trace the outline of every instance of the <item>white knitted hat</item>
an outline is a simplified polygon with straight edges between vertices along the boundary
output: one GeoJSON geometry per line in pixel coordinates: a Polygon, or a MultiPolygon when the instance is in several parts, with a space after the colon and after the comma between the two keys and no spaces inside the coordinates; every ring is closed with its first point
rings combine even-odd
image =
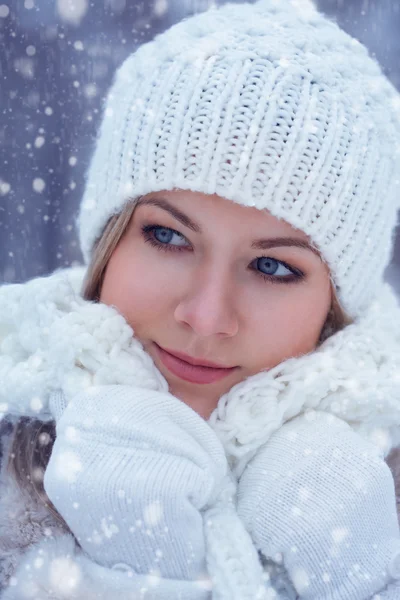
{"type": "Polygon", "coordinates": [[[341,304],[350,316],[357,316],[370,304],[383,279],[384,270],[390,261],[400,196],[400,96],[364,47],[317,11],[309,0],[262,0],[254,4],[226,4],[180,22],[130,55],[118,70],[105,106],[105,113],[91,164],[78,222],[82,250],[86,263],[109,217],[120,212],[126,202],[153,191],[183,189],[219,195],[244,205],[265,209],[309,235],[329,265],[341,304]]]}

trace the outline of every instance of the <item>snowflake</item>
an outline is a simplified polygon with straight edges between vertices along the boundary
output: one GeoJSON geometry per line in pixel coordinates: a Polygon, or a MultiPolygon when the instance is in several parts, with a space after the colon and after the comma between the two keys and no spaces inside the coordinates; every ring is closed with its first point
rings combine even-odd
{"type": "MultiPolygon", "coordinates": [[[[111,522],[112,523],[108,524],[106,519],[102,517],[101,524],[101,528],[103,532],[105,537],[109,539],[114,535],[118,534],[120,530],[116,524],[111,522]]],[[[110,516],[108,520],[112,521],[112,516],[110,516]]]]}
{"type": "Polygon", "coordinates": [[[83,467],[78,455],[72,451],[68,450],[63,452],[56,455],[55,464],[56,475],[60,480],[64,480],[70,483],[74,483],[76,480],[79,473],[83,471],[83,467]]]}
{"type": "Polygon", "coordinates": [[[45,141],[45,138],[42,136],[37,136],[35,140],[34,145],[36,148],[40,148],[44,145],[45,141]]]}
{"type": "Polygon", "coordinates": [[[308,587],[310,583],[309,577],[307,572],[302,567],[297,567],[292,574],[292,578],[293,584],[298,594],[301,595],[305,592],[308,587]]]}
{"type": "Polygon", "coordinates": [[[163,516],[163,507],[159,501],[155,501],[146,507],[144,511],[144,520],[146,524],[153,527],[157,525],[161,520],[163,516]]]}
{"type": "Polygon", "coordinates": [[[86,14],[89,7],[88,0],[57,0],[57,10],[59,15],[62,20],[75,25],[79,25],[82,20],[86,14]]]}
{"type": "Polygon", "coordinates": [[[46,186],[45,181],[41,178],[35,178],[33,181],[32,186],[35,192],[40,193],[44,190],[46,186]]]}
{"type": "Polygon", "coordinates": [[[0,18],[6,18],[9,14],[9,8],[7,5],[3,4],[4,5],[0,5],[0,18]]]}
{"type": "Polygon", "coordinates": [[[0,195],[5,195],[10,192],[11,186],[8,182],[0,179],[0,195]]]}
{"type": "Polygon", "coordinates": [[[156,0],[153,6],[153,13],[155,17],[160,18],[164,16],[167,13],[168,9],[168,0],[156,0]]]}
{"type": "Polygon", "coordinates": [[[55,558],[50,563],[50,583],[54,593],[66,598],[77,588],[81,581],[82,575],[79,565],[72,559],[68,557],[55,558]]]}
{"type": "Polygon", "coordinates": [[[37,413],[39,413],[43,407],[44,404],[43,403],[42,399],[39,397],[36,396],[32,398],[30,402],[30,406],[31,410],[37,413]]]}
{"type": "Polygon", "coordinates": [[[350,533],[348,529],[343,527],[341,528],[336,528],[331,531],[331,535],[333,540],[335,544],[339,544],[343,542],[349,535],[350,533]]]}

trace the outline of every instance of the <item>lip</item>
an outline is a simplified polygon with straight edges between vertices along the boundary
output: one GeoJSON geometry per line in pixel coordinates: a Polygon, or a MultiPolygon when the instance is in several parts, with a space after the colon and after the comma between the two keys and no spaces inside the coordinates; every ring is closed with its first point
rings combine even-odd
{"type": "Polygon", "coordinates": [[[166,348],[158,347],[162,349],[162,350],[183,361],[192,365],[197,366],[207,367],[215,369],[231,369],[236,367],[227,367],[224,365],[205,360],[206,359],[197,359],[183,353],[174,351],[166,348]]]}
{"type": "Polygon", "coordinates": [[[179,352],[167,350],[154,343],[156,349],[159,357],[166,368],[173,374],[188,382],[203,384],[212,383],[220,380],[226,377],[238,368],[234,367],[227,368],[205,360],[199,360],[179,352]]]}

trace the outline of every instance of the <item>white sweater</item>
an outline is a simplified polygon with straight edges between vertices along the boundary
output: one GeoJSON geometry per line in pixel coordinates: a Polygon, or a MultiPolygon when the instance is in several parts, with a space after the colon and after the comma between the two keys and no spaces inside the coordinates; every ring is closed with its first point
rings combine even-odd
{"type": "MultiPolygon", "coordinates": [[[[358,322],[327,340],[319,350],[309,355],[289,360],[268,372],[259,374],[238,385],[222,398],[208,422],[223,445],[233,477],[239,485],[247,476],[265,444],[290,420],[313,409],[333,414],[346,423],[384,456],[400,443],[400,321],[397,303],[389,288],[382,289],[382,300],[358,322]]],[[[120,315],[110,307],[84,302],[78,294],[84,272],[80,269],[71,269],[23,285],[3,286],[0,291],[0,406],[4,414],[15,417],[25,415],[47,420],[51,417],[47,401],[53,389],[62,389],[68,400],[94,385],[140,385],[156,391],[167,391],[166,382],[132,335],[131,329],[120,315]]],[[[218,510],[221,526],[209,539],[207,560],[214,586],[211,590],[188,581],[166,581],[143,594],[151,585],[145,574],[130,575],[119,570],[101,567],[81,552],[70,535],[58,527],[58,534],[52,539],[46,536],[50,516],[33,503],[25,524],[26,548],[22,548],[24,539],[12,539],[12,509],[20,515],[24,500],[5,474],[3,465],[0,493],[0,519],[7,513],[8,521],[0,520],[0,588],[9,584],[0,596],[1,600],[23,599],[34,583],[37,587],[34,598],[58,600],[64,598],[112,600],[119,592],[123,598],[163,598],[253,600],[265,573],[271,573],[271,582],[265,585],[266,599],[275,597],[285,600],[300,598],[280,561],[266,560],[254,538],[261,539],[259,531],[249,536],[244,526],[245,516],[218,510]],[[59,584],[66,569],[70,575],[70,590],[59,584]]],[[[396,578],[400,573],[399,557],[393,546],[388,551],[387,571],[382,579],[382,590],[375,600],[400,598],[400,591],[396,578]]],[[[361,595],[353,600],[370,600],[361,595]]]]}

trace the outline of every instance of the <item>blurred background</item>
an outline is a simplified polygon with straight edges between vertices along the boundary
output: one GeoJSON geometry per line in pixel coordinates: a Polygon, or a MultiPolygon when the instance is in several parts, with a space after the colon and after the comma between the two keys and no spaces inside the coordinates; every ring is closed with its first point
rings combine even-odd
{"type": "MultiPolygon", "coordinates": [[[[22,281],[52,272],[55,268],[82,263],[75,227],[75,219],[83,190],[85,174],[94,145],[105,95],[117,66],[138,46],[185,16],[206,10],[212,5],[225,3],[209,0],[0,0],[0,283],[22,281]]],[[[380,62],[389,78],[400,90],[400,0],[317,0],[320,10],[338,22],[341,27],[364,43],[380,62]]],[[[386,276],[400,293],[400,233],[397,237],[394,257],[386,276]]]]}

